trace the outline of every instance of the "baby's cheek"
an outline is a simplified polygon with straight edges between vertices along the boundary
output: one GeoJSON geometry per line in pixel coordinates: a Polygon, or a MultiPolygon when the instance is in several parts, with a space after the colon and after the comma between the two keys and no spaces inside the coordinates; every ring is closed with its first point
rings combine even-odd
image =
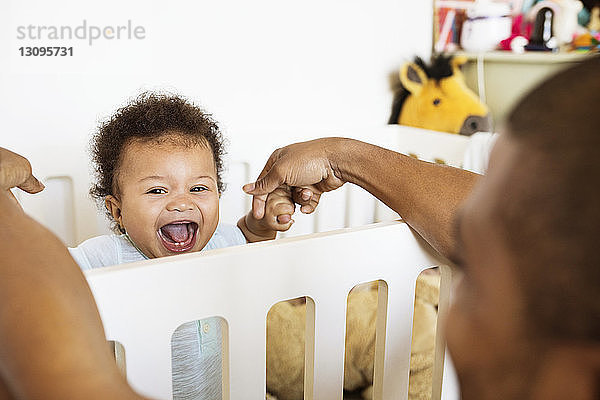
{"type": "Polygon", "coordinates": [[[212,226],[212,225],[216,226],[218,222],[219,216],[219,196],[213,196],[215,197],[208,198],[200,204],[200,210],[202,214],[203,220],[204,225],[212,226]]]}

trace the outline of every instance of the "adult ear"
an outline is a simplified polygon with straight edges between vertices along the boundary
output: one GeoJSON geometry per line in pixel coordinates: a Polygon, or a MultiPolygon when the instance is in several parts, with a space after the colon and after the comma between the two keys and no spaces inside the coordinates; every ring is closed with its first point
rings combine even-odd
{"type": "Polygon", "coordinates": [[[416,95],[420,92],[427,81],[427,75],[417,64],[413,63],[407,63],[402,66],[400,73],[400,79],[401,83],[411,94],[416,95]]]}
{"type": "Polygon", "coordinates": [[[121,207],[120,201],[115,197],[111,195],[107,195],[105,199],[105,206],[119,226],[121,230],[124,230],[124,226],[122,222],[122,218],[121,207]]]}

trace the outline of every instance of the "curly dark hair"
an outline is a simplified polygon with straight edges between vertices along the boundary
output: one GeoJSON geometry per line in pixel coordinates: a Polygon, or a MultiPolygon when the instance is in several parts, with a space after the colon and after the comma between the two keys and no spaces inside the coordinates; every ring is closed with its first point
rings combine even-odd
{"type": "MultiPolygon", "coordinates": [[[[199,107],[188,101],[178,96],[148,92],[144,92],[130,101],[127,105],[119,109],[108,119],[102,122],[92,138],[90,147],[95,176],[95,180],[90,189],[90,194],[99,204],[99,208],[107,195],[117,195],[118,189],[116,178],[123,152],[127,144],[134,140],[149,141],[159,141],[164,137],[175,134],[179,136],[182,144],[191,146],[199,144],[208,145],[213,154],[217,175],[217,185],[219,192],[223,192],[225,188],[222,178],[223,168],[223,157],[225,153],[224,140],[217,124],[212,117],[199,107]]],[[[113,219],[111,214],[107,212],[109,219],[113,219]]]]}

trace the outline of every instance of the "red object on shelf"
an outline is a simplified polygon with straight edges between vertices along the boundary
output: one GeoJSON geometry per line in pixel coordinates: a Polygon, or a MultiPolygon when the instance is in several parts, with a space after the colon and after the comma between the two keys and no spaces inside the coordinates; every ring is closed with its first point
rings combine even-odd
{"type": "Polygon", "coordinates": [[[531,34],[532,28],[532,24],[525,22],[524,16],[523,14],[519,14],[513,17],[512,24],[512,29],[511,36],[501,41],[499,47],[502,51],[503,50],[511,51],[511,43],[514,38],[518,36],[522,36],[529,39],[531,34]]]}

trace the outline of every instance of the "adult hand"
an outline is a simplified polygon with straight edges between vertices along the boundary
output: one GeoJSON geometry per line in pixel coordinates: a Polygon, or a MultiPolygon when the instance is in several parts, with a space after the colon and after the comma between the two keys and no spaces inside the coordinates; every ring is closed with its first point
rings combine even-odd
{"type": "Polygon", "coordinates": [[[0,148],[0,261],[0,399],[85,399],[142,400],[128,385],[120,373],[106,343],[103,326],[91,292],[83,274],[61,241],[47,229],[21,211],[8,189],[18,187],[30,193],[40,192],[44,186],[32,176],[29,162],[24,158],[7,150],[0,148]]]}
{"type": "Polygon", "coordinates": [[[243,190],[247,193],[253,195],[252,211],[256,219],[260,219],[264,216],[266,196],[283,184],[295,188],[293,192],[294,200],[300,204],[302,213],[309,213],[313,211],[317,204],[321,193],[337,189],[345,183],[334,161],[335,149],[341,139],[335,138],[325,138],[290,145],[279,149],[273,152],[255,183],[244,185],[243,190]]]}
{"type": "Polygon", "coordinates": [[[44,189],[44,185],[36,178],[32,174],[31,166],[28,160],[20,155],[0,147],[0,191],[5,193],[16,202],[16,200],[10,191],[11,188],[16,187],[29,193],[38,193],[44,189]]]}
{"type": "Polygon", "coordinates": [[[17,187],[29,193],[38,193],[44,189],[44,185],[35,178],[32,174],[32,169],[28,160],[20,155],[0,147],[0,189],[4,190],[8,190],[14,187],[17,187]]]}

